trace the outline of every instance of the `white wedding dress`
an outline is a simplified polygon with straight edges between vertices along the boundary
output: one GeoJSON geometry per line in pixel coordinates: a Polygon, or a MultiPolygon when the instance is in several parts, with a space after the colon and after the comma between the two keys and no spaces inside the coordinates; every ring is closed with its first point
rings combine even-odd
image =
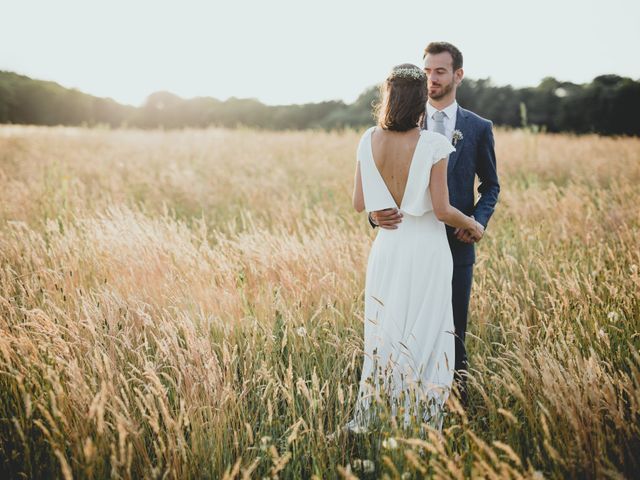
{"type": "MultiPolygon", "coordinates": [[[[404,195],[399,209],[404,215],[396,230],[379,229],[371,248],[367,264],[364,306],[365,325],[364,344],[365,356],[354,415],[346,427],[352,430],[369,428],[380,403],[372,399],[386,399],[391,415],[399,415],[398,406],[404,406],[403,424],[408,426],[412,414],[418,422],[423,421],[440,430],[442,426],[444,404],[449,394],[453,379],[455,355],[453,314],[451,297],[453,262],[444,224],[434,214],[429,189],[431,168],[438,160],[448,156],[455,149],[444,135],[422,129],[409,168],[404,195]]],[[[362,135],[357,152],[357,160],[360,164],[365,210],[369,212],[397,206],[374,161],[371,137],[375,127],[371,127],[362,135]]]]}

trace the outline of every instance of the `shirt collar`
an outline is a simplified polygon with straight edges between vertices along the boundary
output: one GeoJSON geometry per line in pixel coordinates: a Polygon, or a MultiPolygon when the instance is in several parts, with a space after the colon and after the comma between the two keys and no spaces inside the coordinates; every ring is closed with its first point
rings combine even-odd
{"type": "MultiPolygon", "coordinates": [[[[457,111],[458,104],[456,100],[454,99],[453,103],[448,106],[442,110],[450,120],[453,116],[457,111]]],[[[438,110],[427,100],[427,114],[429,118],[433,118],[433,114],[438,110]]]]}

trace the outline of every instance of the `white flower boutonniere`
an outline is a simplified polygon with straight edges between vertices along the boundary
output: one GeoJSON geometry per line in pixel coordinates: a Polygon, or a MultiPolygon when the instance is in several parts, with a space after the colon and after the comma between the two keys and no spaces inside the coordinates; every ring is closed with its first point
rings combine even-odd
{"type": "Polygon", "coordinates": [[[453,131],[452,139],[453,141],[453,146],[455,146],[459,140],[461,140],[464,138],[462,132],[459,130],[457,129],[453,131]]]}

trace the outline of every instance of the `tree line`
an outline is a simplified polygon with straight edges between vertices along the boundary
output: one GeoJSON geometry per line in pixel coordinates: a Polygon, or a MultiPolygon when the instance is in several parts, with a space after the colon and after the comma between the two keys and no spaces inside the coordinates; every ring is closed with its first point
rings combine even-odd
{"type": "MultiPolygon", "coordinates": [[[[337,129],[348,127],[359,128],[373,124],[372,106],[378,99],[378,86],[367,88],[355,102],[329,101],[296,105],[268,106],[255,99],[232,98],[223,101],[210,97],[182,98],[169,92],[157,92],[150,95],[140,107],[123,105],[111,99],[97,97],[72,89],[65,88],[54,82],[37,80],[8,71],[0,71],[0,123],[47,125],[74,125],[149,128],[171,128],[215,126],[234,127],[242,126],[277,130],[314,128],[337,129]]],[[[640,135],[640,122],[634,117],[640,109],[640,81],[616,75],[600,75],[587,84],[563,82],[551,77],[544,78],[537,87],[515,88],[508,86],[496,86],[488,79],[464,79],[459,87],[457,96],[459,104],[493,121],[495,125],[518,128],[524,127],[553,132],[594,133],[605,135],[640,135]]]]}

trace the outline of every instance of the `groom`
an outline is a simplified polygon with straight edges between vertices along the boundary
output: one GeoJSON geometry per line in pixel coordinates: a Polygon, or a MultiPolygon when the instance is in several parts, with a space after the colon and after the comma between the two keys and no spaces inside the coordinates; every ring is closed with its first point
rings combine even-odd
{"type": "MultiPolygon", "coordinates": [[[[428,89],[428,98],[425,117],[422,128],[441,133],[449,138],[456,150],[450,154],[448,165],[448,184],[450,203],[467,215],[471,215],[485,228],[494,211],[500,189],[497,175],[492,122],[460,107],[456,101],[456,91],[464,76],[462,54],[455,46],[446,42],[431,42],[425,49],[423,57],[428,89]],[[474,205],[474,182],[476,174],[479,179],[479,200],[474,205]]],[[[475,244],[483,237],[474,237],[466,230],[454,229],[447,225],[446,229],[454,265],[452,284],[452,300],[455,331],[455,378],[458,384],[461,402],[466,408],[467,402],[466,379],[468,363],[464,344],[475,254],[475,244]]],[[[369,213],[370,225],[388,229],[397,229],[396,224],[402,221],[402,214],[393,208],[369,213]]]]}

